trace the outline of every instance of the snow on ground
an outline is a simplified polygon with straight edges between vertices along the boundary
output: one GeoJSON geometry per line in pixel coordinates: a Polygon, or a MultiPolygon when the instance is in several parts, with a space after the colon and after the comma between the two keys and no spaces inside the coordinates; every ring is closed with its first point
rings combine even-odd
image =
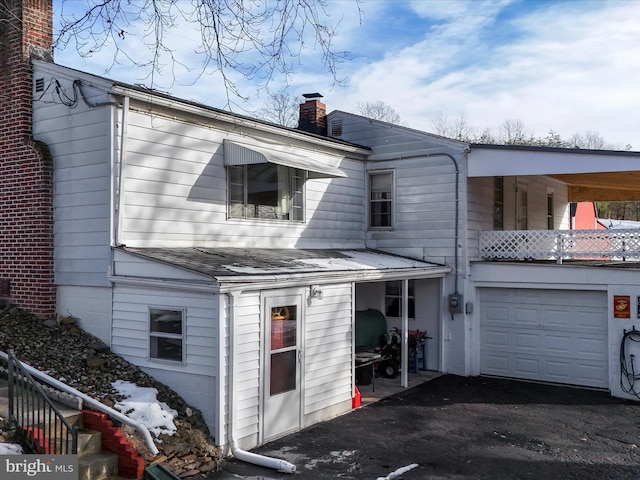
{"type": "MultiPolygon", "coordinates": [[[[158,402],[156,396],[158,392],[155,388],[139,387],[131,383],[122,381],[117,381],[112,384],[115,390],[125,398],[115,404],[115,409],[130,418],[146,426],[149,431],[156,436],[160,434],[173,435],[177,429],[172,419],[177,416],[177,412],[169,407],[166,403],[158,402]]],[[[6,443],[0,443],[0,455],[17,455],[23,453],[21,445],[6,443]]]]}
{"type": "Polygon", "coordinates": [[[389,480],[396,479],[400,478],[403,474],[417,467],[419,465],[414,463],[404,467],[402,467],[396,470],[385,477],[378,477],[378,479],[376,480],[389,480]]]}
{"type": "Polygon", "coordinates": [[[0,455],[16,455],[21,454],[23,453],[22,448],[20,445],[16,444],[4,443],[0,443],[0,455]]]}
{"type": "Polygon", "coordinates": [[[157,436],[161,434],[172,435],[176,432],[177,428],[173,422],[178,413],[169,407],[166,403],[158,402],[156,396],[158,392],[157,389],[149,387],[139,387],[132,383],[118,380],[112,384],[118,393],[126,397],[125,399],[116,403],[114,408],[128,417],[146,426],[149,431],[157,436]]]}

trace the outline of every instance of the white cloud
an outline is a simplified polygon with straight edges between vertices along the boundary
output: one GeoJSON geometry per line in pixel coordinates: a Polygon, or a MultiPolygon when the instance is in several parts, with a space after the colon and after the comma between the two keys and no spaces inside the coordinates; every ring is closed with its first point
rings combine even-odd
{"type": "Polygon", "coordinates": [[[569,2],[577,8],[567,8],[565,4],[539,11],[524,11],[508,25],[501,26],[515,32],[512,43],[492,45],[486,31],[493,23],[489,16],[480,21],[469,21],[468,16],[456,17],[440,15],[448,21],[416,43],[354,73],[351,90],[344,95],[337,91],[331,107],[343,109],[345,104],[352,108],[355,99],[362,101],[382,100],[393,107],[411,127],[429,130],[435,113],[442,112],[451,117],[465,113],[470,123],[481,129],[496,128],[507,119],[518,118],[537,135],[544,136],[552,128],[568,139],[573,133],[595,130],[610,142],[622,145],[630,143],[640,150],[640,97],[635,93],[640,72],[640,27],[634,20],[637,6],[632,3],[613,2],[599,5],[582,2],[569,2]]]}
{"type": "MultiPolygon", "coordinates": [[[[630,143],[640,151],[640,95],[636,94],[640,68],[640,25],[637,21],[637,2],[594,2],[583,0],[551,2],[523,1],[465,1],[417,0],[413,2],[362,0],[362,18],[354,1],[333,0],[326,6],[333,22],[340,22],[334,45],[337,50],[351,50],[354,60],[342,64],[337,77],[348,77],[347,87],[335,87],[332,76],[321,68],[321,53],[309,37],[299,59],[292,59],[297,72],[290,77],[290,92],[296,94],[318,91],[324,95],[329,110],[356,111],[356,103],[381,100],[395,109],[409,126],[430,131],[434,117],[439,111],[452,118],[464,113],[469,122],[480,130],[487,128],[497,129],[504,120],[518,118],[537,135],[544,136],[552,128],[565,138],[590,130],[598,131],[607,141],[621,145],[630,143]]],[[[169,72],[157,84],[177,96],[222,108],[228,102],[218,76],[207,75],[196,79],[195,74],[184,69],[179,72],[179,84],[171,85],[169,72]]],[[[101,74],[112,59],[107,51],[88,61],[79,60],[72,49],[55,56],[61,64],[101,74]]],[[[193,45],[197,31],[181,29],[169,34],[177,55],[195,69],[193,45]]],[[[262,79],[246,80],[236,76],[235,81],[244,94],[254,97],[246,109],[258,110],[268,97],[263,93],[257,98],[262,79]]],[[[111,70],[109,77],[131,83],[139,82],[142,74],[128,67],[111,70]]],[[[275,78],[271,91],[284,89],[284,79],[275,78]]]]}

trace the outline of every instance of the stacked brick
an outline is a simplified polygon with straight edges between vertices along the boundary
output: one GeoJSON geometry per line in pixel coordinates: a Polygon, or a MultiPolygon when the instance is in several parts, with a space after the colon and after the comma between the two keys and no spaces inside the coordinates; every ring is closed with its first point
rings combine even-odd
{"type": "Polygon", "coordinates": [[[144,473],[145,463],[144,459],[132,445],[120,428],[116,427],[109,417],[105,414],[89,410],[83,410],[83,427],[101,432],[102,436],[102,449],[114,453],[118,456],[118,475],[127,478],[142,478],[144,473]]]}
{"type": "Polygon", "coordinates": [[[53,280],[53,217],[52,194],[52,160],[46,146],[32,141],[32,85],[30,61],[31,55],[50,56],[52,41],[52,9],[51,0],[6,0],[0,13],[0,153],[0,278],[10,282],[10,297],[14,304],[39,315],[51,315],[55,308],[55,290],[53,280]]]}

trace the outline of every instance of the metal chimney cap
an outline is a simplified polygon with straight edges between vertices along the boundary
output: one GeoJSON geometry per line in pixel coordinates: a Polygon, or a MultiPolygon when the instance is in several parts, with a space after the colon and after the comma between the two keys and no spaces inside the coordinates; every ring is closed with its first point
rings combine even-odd
{"type": "Polygon", "coordinates": [[[319,93],[306,93],[308,94],[303,94],[302,96],[307,99],[320,98],[324,97],[319,93]]]}

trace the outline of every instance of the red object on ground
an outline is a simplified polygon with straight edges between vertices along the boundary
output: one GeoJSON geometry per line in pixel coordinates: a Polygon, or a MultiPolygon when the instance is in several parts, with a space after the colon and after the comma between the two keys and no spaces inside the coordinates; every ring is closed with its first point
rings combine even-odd
{"type": "Polygon", "coordinates": [[[361,404],[361,395],[357,387],[355,385],[354,387],[354,392],[352,398],[352,409],[355,408],[359,407],[361,404]]]}

